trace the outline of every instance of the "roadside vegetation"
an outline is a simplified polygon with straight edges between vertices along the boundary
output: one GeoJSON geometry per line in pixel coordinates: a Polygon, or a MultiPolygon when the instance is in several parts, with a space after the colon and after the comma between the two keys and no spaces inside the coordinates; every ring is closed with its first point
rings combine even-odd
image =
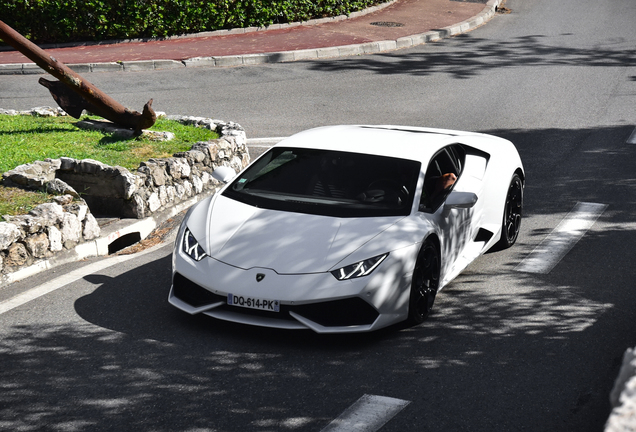
{"type": "Polygon", "coordinates": [[[28,213],[31,209],[40,204],[49,202],[52,197],[49,194],[42,192],[29,191],[13,187],[0,187],[0,221],[3,220],[2,216],[7,215],[16,215],[28,213]]]}
{"type": "MultiPolygon", "coordinates": [[[[26,115],[0,115],[0,174],[23,164],[50,158],[68,157],[78,159],[94,159],[112,166],[120,165],[134,172],[141,162],[153,158],[169,157],[174,153],[189,150],[194,143],[218,138],[218,134],[208,129],[184,125],[175,121],[159,119],[150,130],[172,132],[176,138],[170,141],[155,141],[145,137],[126,139],[117,138],[103,132],[80,129],[73,124],[78,121],[71,117],[38,117],[26,115]]],[[[48,201],[50,197],[46,193],[26,191],[1,185],[0,190],[0,215],[12,215],[25,213],[35,206],[48,201]]],[[[82,119],[100,119],[93,116],[86,116],[82,119]]]]}
{"type": "Polygon", "coordinates": [[[62,0],[0,0],[0,8],[3,12],[2,20],[7,24],[35,43],[55,43],[117,39],[161,37],[231,28],[263,27],[278,23],[305,21],[310,19],[346,15],[389,0],[275,0],[271,1],[255,0],[62,0]]]}
{"type": "MultiPolygon", "coordinates": [[[[45,117],[0,115],[0,174],[19,165],[49,158],[68,157],[78,159],[94,159],[109,165],[118,165],[134,171],[140,162],[150,158],[169,157],[174,153],[189,150],[192,144],[198,141],[205,141],[218,138],[218,134],[208,129],[184,125],[175,121],[159,119],[150,130],[173,132],[177,138],[169,141],[154,141],[145,137],[129,139],[118,138],[102,132],[81,129],[74,125],[78,121],[71,117],[45,117]]],[[[93,116],[86,116],[82,119],[99,119],[93,116]]]]}

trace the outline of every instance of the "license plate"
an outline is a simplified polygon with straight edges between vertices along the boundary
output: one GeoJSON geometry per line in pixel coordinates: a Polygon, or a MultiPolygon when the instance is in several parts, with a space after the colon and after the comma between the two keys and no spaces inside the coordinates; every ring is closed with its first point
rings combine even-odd
{"type": "Polygon", "coordinates": [[[276,300],[270,300],[255,298],[251,297],[228,294],[227,299],[227,304],[233,306],[276,312],[280,312],[280,302],[276,300]]]}

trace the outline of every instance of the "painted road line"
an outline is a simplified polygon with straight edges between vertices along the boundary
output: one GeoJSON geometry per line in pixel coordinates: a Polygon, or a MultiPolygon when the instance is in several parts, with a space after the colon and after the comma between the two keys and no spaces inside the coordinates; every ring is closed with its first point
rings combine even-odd
{"type": "Polygon", "coordinates": [[[166,243],[161,243],[153,247],[135,254],[123,255],[119,255],[84,266],[71,272],[8,299],[0,302],[0,315],[67,285],[86,276],[132,259],[146,254],[166,245],[166,243]]]}
{"type": "Polygon", "coordinates": [[[636,144],[636,127],[630,136],[627,141],[628,144],[636,144]]]}
{"type": "Polygon", "coordinates": [[[572,248],[594,224],[607,207],[607,204],[589,203],[581,203],[579,202],[560,224],[535,248],[533,252],[518,265],[515,270],[522,272],[548,274],[572,248]]]}
{"type": "Polygon", "coordinates": [[[364,395],[320,432],[373,432],[377,431],[411,402],[409,401],[387,397],[370,395],[364,395]]]}

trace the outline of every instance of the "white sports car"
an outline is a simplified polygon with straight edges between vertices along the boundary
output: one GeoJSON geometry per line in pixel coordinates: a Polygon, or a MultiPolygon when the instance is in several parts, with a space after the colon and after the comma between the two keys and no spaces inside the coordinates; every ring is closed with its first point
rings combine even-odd
{"type": "Polygon", "coordinates": [[[219,167],[213,175],[227,184],[216,194],[191,207],[180,228],[173,253],[173,279],[168,301],[183,311],[246,324],[289,329],[310,329],[319,333],[358,332],[375,330],[404,320],[417,325],[427,318],[437,293],[475,259],[495,245],[508,248],[516,241],[520,227],[525,176],[519,155],[512,142],[489,135],[457,131],[395,126],[332,126],[303,131],[277,144],[237,175],[229,168],[219,167]]]}

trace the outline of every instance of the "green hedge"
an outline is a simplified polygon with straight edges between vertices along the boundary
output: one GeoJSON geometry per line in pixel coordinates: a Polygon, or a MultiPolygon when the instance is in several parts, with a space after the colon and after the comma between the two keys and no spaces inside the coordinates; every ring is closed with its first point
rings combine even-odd
{"type": "Polygon", "coordinates": [[[34,42],[40,43],[157,37],[241,27],[260,27],[278,23],[304,21],[315,18],[348,14],[389,0],[275,0],[271,1],[259,0],[0,0],[1,20],[34,42]]]}

